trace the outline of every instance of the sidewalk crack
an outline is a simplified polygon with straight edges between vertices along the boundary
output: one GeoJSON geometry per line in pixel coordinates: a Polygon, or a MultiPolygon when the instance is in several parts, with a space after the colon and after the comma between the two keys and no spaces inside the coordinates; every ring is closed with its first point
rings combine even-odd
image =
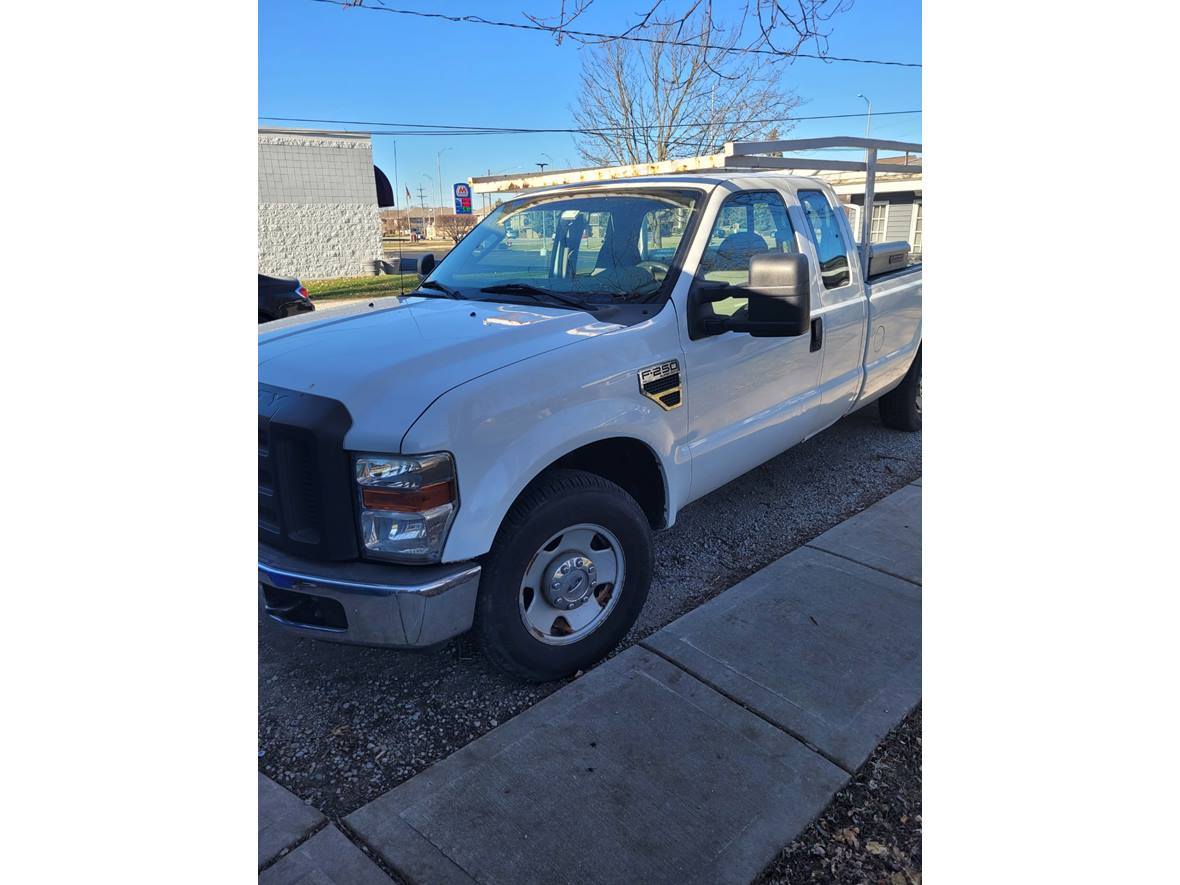
{"type": "Polygon", "coordinates": [[[658,649],[647,645],[645,640],[638,644],[647,651],[659,657],[728,700],[765,722],[777,730],[787,735],[851,776],[855,773],[834,757],[795,731],[771,719],[707,678],[690,670],[658,649]]]}
{"type": "Polygon", "coordinates": [[[913,586],[920,588],[922,587],[921,582],[916,581],[878,566],[870,565],[861,561],[848,556],[831,551],[822,547],[815,546],[809,542],[803,546],[811,549],[838,558],[903,581],[913,586]]]}
{"type": "Polygon", "coordinates": [[[280,850],[278,854],[258,868],[258,874],[260,875],[266,870],[273,866],[296,850],[296,849],[330,825],[330,821],[326,817],[305,834],[289,845],[280,850]]]}
{"type": "Polygon", "coordinates": [[[380,855],[377,851],[364,842],[360,835],[351,829],[343,818],[333,822],[338,830],[371,861],[394,882],[400,884],[408,881],[396,872],[380,855]]]}

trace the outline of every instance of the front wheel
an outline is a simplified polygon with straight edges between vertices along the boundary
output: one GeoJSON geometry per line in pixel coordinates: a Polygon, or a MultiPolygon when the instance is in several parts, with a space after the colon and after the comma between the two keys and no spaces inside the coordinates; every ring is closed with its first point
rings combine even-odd
{"type": "Polygon", "coordinates": [[[653,566],[652,532],[641,507],[623,488],[600,477],[583,471],[560,469],[546,474],[513,505],[483,566],[476,615],[476,631],[487,655],[500,668],[524,679],[539,682],[565,677],[592,665],[617,646],[638,617],[647,597],[653,566]]]}
{"type": "Polygon", "coordinates": [[[889,428],[912,432],[922,430],[922,354],[920,345],[916,356],[903,381],[895,388],[879,400],[879,412],[883,423],[889,428]]]}

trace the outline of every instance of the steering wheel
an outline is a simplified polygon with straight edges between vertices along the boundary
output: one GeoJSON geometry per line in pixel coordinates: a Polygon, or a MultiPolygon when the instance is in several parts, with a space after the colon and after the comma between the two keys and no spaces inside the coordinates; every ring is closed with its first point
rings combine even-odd
{"type": "Polygon", "coordinates": [[[658,281],[662,282],[670,271],[670,267],[662,262],[649,260],[640,262],[635,266],[647,270],[658,281]]]}

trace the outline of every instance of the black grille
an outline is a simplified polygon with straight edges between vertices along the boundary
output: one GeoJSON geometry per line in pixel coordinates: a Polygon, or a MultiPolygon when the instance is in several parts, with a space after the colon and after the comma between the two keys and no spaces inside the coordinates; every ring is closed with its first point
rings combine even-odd
{"type": "Polygon", "coordinates": [[[274,460],[279,485],[283,490],[281,514],[283,525],[289,538],[303,544],[320,544],[323,516],[313,443],[305,438],[281,439],[277,446],[274,460]]]}
{"type": "Polygon", "coordinates": [[[307,558],[337,560],[352,559],[357,555],[349,465],[342,441],[352,421],[343,405],[337,401],[260,384],[259,407],[259,438],[258,521],[260,542],[307,558]]]}
{"type": "Polygon", "coordinates": [[[270,421],[265,416],[259,415],[259,476],[258,483],[259,505],[259,527],[272,534],[280,531],[274,491],[274,482],[270,457],[269,436],[267,425],[270,421]]]}
{"type": "Polygon", "coordinates": [[[644,385],[644,391],[653,395],[657,395],[663,392],[679,386],[680,382],[679,374],[673,374],[644,385]]]}

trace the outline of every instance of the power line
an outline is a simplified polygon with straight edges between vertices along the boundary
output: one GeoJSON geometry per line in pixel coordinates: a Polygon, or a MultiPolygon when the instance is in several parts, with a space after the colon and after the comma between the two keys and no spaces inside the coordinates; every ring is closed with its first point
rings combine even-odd
{"type": "MultiPolygon", "coordinates": [[[[398,136],[421,135],[439,136],[474,135],[548,134],[552,133],[593,135],[613,132],[655,129],[663,128],[659,124],[581,128],[484,127],[461,125],[328,119],[266,116],[260,116],[258,120],[281,122],[289,122],[360,126],[404,127],[400,130],[391,128],[381,131],[370,131],[371,135],[394,135],[398,136]]],[[[705,125],[716,126],[732,126],[865,117],[865,112],[855,113],[770,118],[691,125],[686,124],[686,128],[700,128],[705,125]]],[[[874,117],[921,114],[921,110],[876,112],[874,117]]]]}
{"type": "Polygon", "coordinates": [[[797,57],[832,62],[842,62],[916,68],[921,68],[922,64],[895,61],[823,55],[800,52],[786,53],[777,50],[751,47],[727,47],[695,42],[629,35],[609,34],[548,27],[540,25],[491,20],[475,15],[460,16],[417,10],[396,9],[384,5],[367,7],[362,0],[313,0],[317,2],[348,8],[356,8],[422,18],[442,20],[455,23],[467,23],[584,37],[602,40],[619,40],[713,50],[722,53],[748,53],[769,55],[781,57],[797,57]]]}

